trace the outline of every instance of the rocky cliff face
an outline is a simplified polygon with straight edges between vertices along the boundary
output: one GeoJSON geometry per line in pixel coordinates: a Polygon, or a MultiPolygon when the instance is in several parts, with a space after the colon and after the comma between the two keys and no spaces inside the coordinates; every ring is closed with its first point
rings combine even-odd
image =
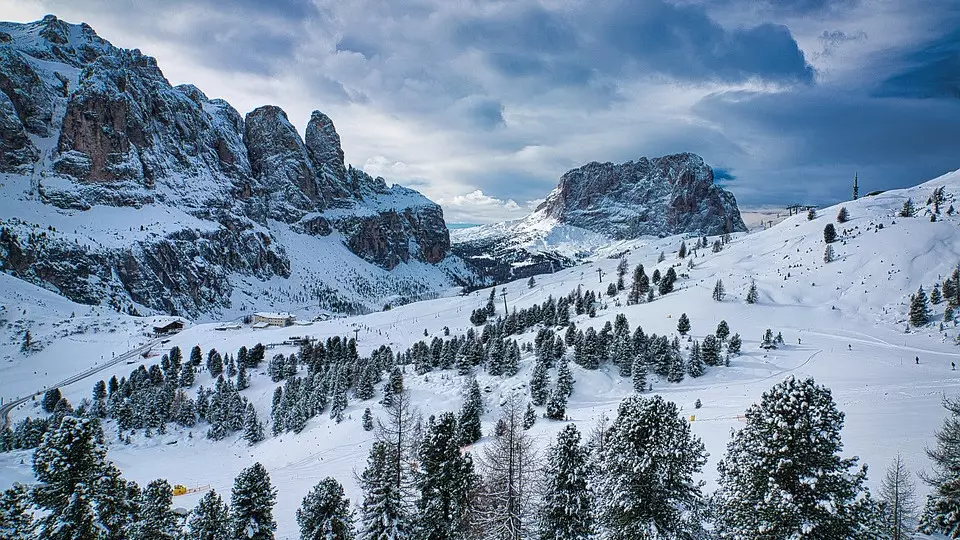
{"type": "Polygon", "coordinates": [[[557,187],[535,211],[524,219],[461,231],[455,236],[454,252],[479,274],[498,283],[562,269],[591,256],[596,248],[615,240],[635,239],[644,236],[665,236],[679,234],[716,235],[747,230],[733,195],[714,183],[713,170],[696,154],[685,153],[649,159],[645,158],[621,164],[592,162],[563,174],[557,187]]]}
{"type": "MultiPolygon", "coordinates": [[[[170,86],[154,59],[136,50],[116,49],[85,24],[74,26],[49,16],[33,24],[0,23],[0,174],[13,186],[24,186],[19,203],[0,207],[4,233],[0,248],[0,268],[85,303],[104,301],[170,313],[197,315],[230,307],[236,282],[298,277],[288,250],[299,248],[280,241],[295,233],[330,240],[322,246],[342,247],[361,260],[388,271],[405,262],[439,263],[448,258],[450,244],[440,207],[416,192],[396,186],[347,166],[333,121],[323,113],[313,112],[303,139],[279,107],[260,107],[243,117],[224,100],[210,99],[193,85],[170,86]],[[103,223],[103,234],[115,237],[112,242],[54,234],[51,224],[24,221],[55,212],[61,228],[91,221],[91,216],[116,214],[104,208],[134,208],[150,215],[160,212],[169,216],[158,222],[103,223]],[[50,233],[40,237],[36,231],[46,225],[50,233]],[[17,208],[36,205],[28,214],[17,208]]],[[[338,289],[311,275],[310,290],[338,289]]],[[[407,283],[404,288],[423,290],[407,283]]]]}
{"type": "Polygon", "coordinates": [[[626,239],[649,235],[660,236],[687,233],[710,235],[746,231],[733,195],[714,183],[713,171],[697,154],[684,153],[649,159],[645,157],[622,164],[592,162],[563,174],[558,186],[537,209],[560,222],[605,234],[616,239],[626,239]]]}

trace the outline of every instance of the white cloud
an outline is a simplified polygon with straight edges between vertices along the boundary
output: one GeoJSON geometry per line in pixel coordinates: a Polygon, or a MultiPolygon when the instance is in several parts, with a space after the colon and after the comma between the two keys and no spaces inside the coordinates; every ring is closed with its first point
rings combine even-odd
{"type": "Polygon", "coordinates": [[[444,208],[445,218],[449,223],[488,223],[523,217],[528,211],[515,201],[511,199],[504,200],[487,195],[478,189],[466,194],[456,195],[448,199],[439,199],[435,201],[444,208]]]}

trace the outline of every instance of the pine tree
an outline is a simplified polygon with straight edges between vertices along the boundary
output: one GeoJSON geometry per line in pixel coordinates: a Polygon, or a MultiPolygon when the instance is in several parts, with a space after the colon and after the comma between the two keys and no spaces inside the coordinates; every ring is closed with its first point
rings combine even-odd
{"type": "Polygon", "coordinates": [[[849,219],[849,213],[845,207],[841,207],[839,211],[836,219],[838,223],[846,223],[849,219]]]}
{"type": "Polygon", "coordinates": [[[236,377],[236,388],[239,392],[249,387],[250,381],[249,377],[247,373],[247,368],[245,362],[239,365],[236,377]]]}
{"type": "Polygon", "coordinates": [[[878,500],[882,503],[884,531],[888,540],[907,540],[913,537],[913,533],[917,528],[917,521],[916,487],[900,453],[888,467],[880,488],[878,500]]]}
{"type": "Polygon", "coordinates": [[[899,216],[904,218],[909,217],[913,217],[915,213],[915,209],[911,198],[908,198],[904,203],[900,212],[899,211],[899,216]]]}
{"type": "Polygon", "coordinates": [[[471,445],[480,440],[482,436],[481,423],[481,417],[484,408],[482,396],[479,385],[476,379],[472,379],[468,389],[459,416],[459,442],[461,446],[466,446],[471,445]]]}
{"type": "Polygon", "coordinates": [[[635,392],[639,393],[643,393],[647,391],[647,368],[643,362],[643,358],[641,355],[637,355],[635,359],[632,371],[633,385],[635,392]]]}
{"type": "Polygon", "coordinates": [[[215,378],[222,374],[224,369],[223,360],[219,352],[214,349],[211,349],[208,354],[207,364],[207,368],[212,378],[215,378]]]}
{"type": "Polygon", "coordinates": [[[936,305],[942,302],[942,297],[939,283],[935,283],[933,288],[930,294],[930,303],[936,305]]]}
{"type": "Polygon", "coordinates": [[[469,454],[461,454],[458,436],[457,420],[454,413],[442,413],[435,422],[431,420],[424,440],[419,449],[420,470],[417,476],[417,487],[420,494],[416,504],[419,520],[417,537],[436,540],[467,539],[472,509],[472,501],[479,479],[475,473],[472,459],[469,454]]]}
{"type": "Polygon", "coordinates": [[[675,404],[664,401],[659,395],[650,398],[634,395],[622,401],[606,442],[598,453],[595,486],[597,498],[596,515],[606,530],[608,540],[623,540],[688,537],[699,528],[699,524],[692,523],[684,509],[694,509],[701,499],[700,484],[693,479],[707,461],[703,443],[691,433],[689,424],[681,417],[675,404]]]}
{"type": "Polygon", "coordinates": [[[33,537],[33,520],[30,510],[28,489],[19,483],[10,488],[0,494],[0,540],[25,540],[33,537]]]}
{"type": "Polygon", "coordinates": [[[754,304],[758,302],[758,293],[755,281],[751,281],[751,285],[748,292],[746,296],[746,303],[750,304],[754,304]]]}
{"type": "Polygon", "coordinates": [[[190,365],[194,367],[198,367],[202,365],[203,361],[202,352],[198,344],[191,349],[190,360],[190,365]]]}
{"type": "Polygon", "coordinates": [[[725,291],[724,286],[722,280],[718,279],[716,283],[712,293],[712,297],[715,301],[719,302],[723,301],[725,295],[725,291]]]}
{"type": "Polygon", "coordinates": [[[677,328],[678,333],[684,336],[690,331],[691,327],[690,321],[686,313],[682,313],[678,321],[677,328]]]}
{"type": "Polygon", "coordinates": [[[39,484],[33,491],[33,501],[45,514],[39,521],[38,536],[42,538],[58,539],[86,538],[100,539],[100,529],[97,525],[94,509],[98,482],[106,468],[106,449],[103,443],[103,434],[98,421],[66,415],[57,427],[44,435],[33,456],[33,470],[39,484]]]}
{"type": "Polygon", "coordinates": [[[195,381],[195,372],[192,364],[189,364],[182,369],[181,374],[179,381],[179,386],[183,388],[187,388],[192,387],[195,381]]]}
{"type": "Polygon", "coordinates": [[[694,341],[691,347],[691,351],[687,363],[687,371],[690,376],[694,378],[702,376],[705,372],[705,368],[699,343],[700,342],[694,341]]]}
{"type": "Polygon", "coordinates": [[[816,217],[816,210],[812,208],[811,207],[808,211],[807,216],[807,220],[810,221],[814,220],[816,217]]]}
{"type": "Polygon", "coordinates": [[[188,522],[187,540],[231,540],[230,533],[230,521],[228,508],[220,496],[215,490],[211,489],[200,500],[196,507],[192,512],[188,522]]]}
{"type": "Polygon", "coordinates": [[[246,409],[244,421],[244,429],[243,438],[247,441],[248,445],[252,446],[264,440],[265,438],[263,423],[259,419],[255,408],[252,403],[248,403],[246,409]]]}
{"type": "Polygon", "coordinates": [[[940,533],[952,538],[960,537],[960,398],[945,398],[943,404],[949,413],[942,426],[935,434],[936,444],[934,448],[928,448],[926,452],[933,465],[933,472],[922,476],[925,482],[932,488],[932,492],[928,495],[918,528],[926,534],[940,533]]]}
{"type": "Polygon", "coordinates": [[[911,295],[910,302],[909,319],[911,325],[918,327],[926,325],[929,321],[930,317],[926,294],[921,285],[916,294],[911,295]]]}
{"type": "Polygon", "coordinates": [[[730,330],[728,325],[725,320],[721,320],[715,332],[716,337],[721,343],[725,342],[727,338],[730,334],[730,330]]]}
{"type": "Polygon", "coordinates": [[[682,241],[680,247],[678,251],[678,258],[682,259],[686,257],[687,253],[687,248],[685,242],[686,241],[682,241]]]}
{"type": "Polygon", "coordinates": [[[686,372],[686,368],[684,360],[680,353],[675,351],[671,351],[671,361],[667,377],[668,382],[674,383],[678,383],[682,381],[686,372]]]}
{"type": "Polygon", "coordinates": [[[526,430],[530,429],[536,422],[537,417],[535,409],[533,407],[532,403],[528,403],[527,408],[524,414],[523,427],[526,430]]]}
{"type": "Polygon", "coordinates": [[[548,450],[544,474],[544,492],[540,511],[539,536],[540,540],[587,540],[593,538],[593,495],[588,476],[589,451],[580,444],[581,436],[575,425],[569,424],[563,428],[558,436],[556,444],[548,450]]]}
{"type": "Polygon", "coordinates": [[[823,232],[824,236],[825,243],[829,244],[835,242],[837,239],[837,233],[835,228],[832,223],[828,223],[825,227],[823,232]]]}
{"type": "Polygon", "coordinates": [[[376,441],[371,448],[366,467],[359,480],[365,497],[361,506],[360,529],[360,538],[374,540],[405,540],[411,537],[412,529],[409,516],[404,503],[402,494],[395,481],[392,471],[390,447],[382,441],[376,441]]]}
{"type": "Polygon", "coordinates": [[[362,426],[365,431],[373,431],[374,427],[374,421],[371,410],[368,406],[364,411],[362,418],[362,426]]]}
{"type": "Polygon", "coordinates": [[[720,366],[720,347],[719,343],[714,335],[707,335],[704,338],[701,349],[702,362],[708,366],[720,366]]]}
{"type": "Polygon", "coordinates": [[[841,459],[842,443],[840,437],[844,416],[837,408],[828,389],[816,384],[813,379],[799,380],[791,376],[763,394],[760,401],[745,412],[746,426],[735,434],[728,444],[727,453],[718,468],[720,474],[717,506],[724,538],[860,538],[864,527],[870,526],[874,505],[865,486],[866,467],[857,468],[857,458],[841,459]]]}
{"type": "Polygon", "coordinates": [[[575,381],[569,367],[569,365],[565,358],[560,360],[558,366],[556,387],[561,394],[565,397],[572,395],[575,381]]]}
{"type": "Polygon", "coordinates": [[[176,540],[180,538],[179,519],[172,509],[173,489],[166,480],[158,479],[148,484],[142,495],[140,507],[139,519],[131,525],[129,539],[134,540],[176,540]]]}
{"type": "Polygon", "coordinates": [[[273,540],[277,524],[273,519],[273,507],[276,501],[276,490],[272,487],[269,475],[263,465],[258,462],[245,469],[236,477],[232,492],[230,511],[230,520],[231,538],[237,539],[262,540],[273,540]]]}
{"type": "Polygon", "coordinates": [[[53,413],[57,405],[63,397],[59,388],[52,388],[45,392],[41,403],[43,411],[49,413],[53,413]]]}
{"type": "Polygon", "coordinates": [[[546,417],[555,420],[565,420],[566,407],[568,399],[568,395],[558,386],[551,392],[546,409],[546,417]]]}
{"type": "Polygon", "coordinates": [[[660,281],[658,293],[662,296],[668,294],[674,291],[674,287],[677,277],[674,267],[670,266],[660,281]]]}
{"type": "Polygon", "coordinates": [[[305,540],[354,540],[355,536],[353,525],[354,516],[350,506],[350,501],[345,496],[343,488],[334,478],[327,477],[314,486],[310,492],[305,496],[300,507],[296,513],[296,518],[301,530],[300,539],[305,540]]]}
{"type": "Polygon", "coordinates": [[[539,406],[543,406],[547,401],[549,394],[549,376],[547,362],[538,360],[535,365],[529,385],[531,397],[534,405],[539,406]]]}
{"type": "Polygon", "coordinates": [[[835,260],[835,253],[832,245],[827,245],[824,250],[823,261],[828,264],[835,260]]]}
{"type": "Polygon", "coordinates": [[[739,333],[735,333],[730,339],[727,345],[727,353],[730,355],[735,356],[739,355],[741,351],[742,341],[740,337],[739,333]]]}

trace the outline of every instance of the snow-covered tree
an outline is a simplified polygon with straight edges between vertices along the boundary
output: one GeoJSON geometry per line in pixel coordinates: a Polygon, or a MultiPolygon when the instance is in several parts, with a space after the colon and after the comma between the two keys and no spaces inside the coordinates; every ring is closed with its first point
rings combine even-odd
{"type": "Polygon", "coordinates": [[[593,493],[589,483],[588,450],[580,444],[581,436],[574,424],[568,424],[559,434],[555,445],[548,450],[544,472],[543,498],[540,509],[539,540],[587,540],[593,537],[593,493]]]}
{"type": "Polygon", "coordinates": [[[350,507],[350,500],[345,497],[343,487],[333,478],[327,477],[314,486],[310,492],[305,496],[300,507],[296,513],[296,518],[300,528],[302,540],[353,540],[355,536],[353,521],[353,512],[350,507]]]}
{"type": "Polygon", "coordinates": [[[911,198],[908,198],[904,203],[899,213],[899,217],[913,217],[915,213],[915,209],[911,198]]]}
{"type": "Polygon", "coordinates": [[[722,343],[726,341],[730,334],[730,330],[728,325],[725,320],[721,320],[715,332],[716,338],[722,343]]]}
{"type": "Polygon", "coordinates": [[[595,483],[597,502],[596,514],[609,540],[625,540],[667,538],[685,538],[699,529],[699,524],[691,522],[689,510],[701,503],[700,484],[693,479],[707,461],[703,443],[691,433],[689,424],[680,416],[676,405],[657,396],[650,398],[634,395],[621,402],[617,417],[610,428],[608,437],[597,457],[597,475],[595,483]]]}
{"type": "Polygon", "coordinates": [[[823,232],[825,243],[828,244],[835,242],[837,239],[837,234],[836,229],[832,223],[828,223],[825,227],[823,232]]]}
{"type": "Polygon", "coordinates": [[[362,417],[362,426],[365,431],[373,431],[374,427],[374,421],[372,413],[369,407],[364,410],[362,417]]]}
{"type": "Polygon", "coordinates": [[[728,445],[726,455],[718,467],[720,488],[716,494],[722,538],[862,538],[865,528],[872,525],[875,507],[865,486],[866,467],[857,467],[857,458],[841,458],[842,443],[840,435],[844,416],[837,408],[829,389],[816,384],[812,377],[801,381],[791,376],[762,395],[761,400],[746,411],[746,426],[734,434],[728,445]]]}
{"type": "Polygon", "coordinates": [[[188,523],[188,531],[186,535],[187,540],[231,540],[230,531],[230,520],[228,508],[217,491],[212,489],[204,495],[191,513],[188,523]]]}
{"type": "Polygon", "coordinates": [[[735,333],[730,339],[727,345],[727,353],[730,355],[735,356],[739,355],[741,351],[742,341],[739,333],[735,333]]]}
{"type": "Polygon", "coordinates": [[[691,328],[690,321],[686,313],[682,313],[678,320],[677,329],[678,333],[685,336],[689,332],[691,328]]]}
{"type": "Polygon", "coordinates": [[[549,376],[547,362],[538,360],[535,365],[529,386],[530,390],[530,394],[534,405],[543,406],[547,401],[549,394],[549,376]]]}
{"type": "Polygon", "coordinates": [[[16,484],[0,494],[0,540],[25,540],[33,537],[34,528],[29,501],[29,490],[21,484],[16,484]]]}
{"type": "Polygon", "coordinates": [[[243,470],[236,478],[233,487],[230,508],[230,520],[231,538],[236,539],[263,540],[273,540],[277,524],[273,519],[273,507],[276,501],[276,490],[271,484],[270,477],[263,465],[258,462],[243,470]]]}
{"type": "Polygon", "coordinates": [[[416,481],[419,494],[416,504],[418,515],[417,537],[432,540],[457,540],[469,538],[469,528],[473,498],[479,479],[475,473],[471,456],[460,452],[456,415],[446,412],[428,425],[425,438],[419,449],[420,468],[416,481]]]}
{"type": "Polygon", "coordinates": [[[698,341],[694,341],[691,347],[690,354],[686,364],[687,372],[691,377],[696,378],[702,376],[705,371],[705,367],[701,351],[700,345],[698,341]]]}
{"type": "Polygon", "coordinates": [[[360,483],[364,496],[361,508],[359,537],[365,540],[404,540],[411,538],[413,529],[410,516],[393,473],[391,450],[387,444],[381,441],[376,441],[371,448],[366,467],[360,477],[360,483]]]}
{"type": "Polygon", "coordinates": [[[835,253],[832,245],[828,244],[825,248],[823,258],[824,263],[832,263],[835,259],[835,253]]]}
{"type": "Polygon", "coordinates": [[[849,219],[849,213],[845,207],[841,207],[837,215],[836,219],[838,223],[846,223],[849,219]]]}
{"type": "Polygon", "coordinates": [[[722,280],[718,279],[715,284],[712,294],[712,298],[718,302],[722,302],[725,296],[725,288],[723,284],[722,280]]]}
{"type": "Polygon", "coordinates": [[[263,424],[259,419],[255,408],[252,403],[248,403],[246,409],[244,421],[244,431],[243,436],[247,443],[251,446],[263,441],[265,437],[263,424]]]}
{"type": "Polygon", "coordinates": [[[923,480],[932,487],[932,492],[928,495],[920,521],[920,530],[927,534],[940,533],[952,538],[960,538],[960,398],[946,398],[943,403],[949,414],[944,420],[942,426],[935,434],[936,446],[927,449],[927,454],[933,465],[933,473],[923,475],[923,480]]]}
{"type": "Polygon", "coordinates": [[[644,365],[642,355],[637,355],[634,361],[634,364],[632,370],[632,381],[634,390],[638,393],[643,393],[647,391],[647,369],[645,363],[644,365]]]}
{"type": "Polygon", "coordinates": [[[930,318],[928,302],[926,294],[921,285],[917,292],[910,297],[909,321],[911,325],[919,327],[928,323],[930,318]]]}
{"type": "Polygon", "coordinates": [[[755,281],[751,280],[751,285],[746,296],[746,303],[751,304],[755,304],[758,302],[759,298],[758,292],[755,281]]]}
{"type": "Polygon", "coordinates": [[[537,415],[532,403],[528,403],[524,414],[523,429],[530,429],[536,423],[537,415]]]}
{"type": "Polygon", "coordinates": [[[471,445],[480,440],[482,436],[481,423],[481,418],[484,408],[482,394],[478,383],[476,379],[471,379],[459,416],[459,442],[461,446],[471,445]]]}
{"type": "Polygon", "coordinates": [[[148,484],[144,490],[141,499],[139,519],[130,526],[129,536],[130,540],[178,540],[181,535],[179,519],[172,509],[173,489],[165,479],[158,479],[148,484]]]}

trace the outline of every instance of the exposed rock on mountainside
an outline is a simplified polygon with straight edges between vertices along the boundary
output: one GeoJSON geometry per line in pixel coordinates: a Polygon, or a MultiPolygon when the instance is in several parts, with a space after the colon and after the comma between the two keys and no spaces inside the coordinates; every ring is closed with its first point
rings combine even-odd
{"type": "MultiPolygon", "coordinates": [[[[287,280],[271,300],[282,307],[295,302],[331,307],[372,308],[453,285],[449,238],[440,207],[413,190],[392,186],[345,164],[339,136],[330,117],[315,110],[302,139],[281,108],[267,105],[251,112],[244,118],[224,100],[210,99],[193,85],[170,86],[154,59],[138,51],[114,48],[86,25],[72,25],[51,16],[29,24],[0,23],[0,174],[6,179],[0,247],[0,268],[84,303],[108,302],[119,309],[151,310],[196,316],[233,307],[237,285],[280,278],[287,280]],[[374,270],[392,270],[402,263],[424,263],[398,278],[374,270]],[[304,255],[307,243],[319,252],[304,255]],[[361,271],[372,263],[374,272],[361,271]]],[[[259,303],[266,295],[249,293],[259,303]]]]}
{"type": "Polygon", "coordinates": [[[686,233],[709,235],[746,231],[733,195],[714,183],[713,171],[700,157],[689,152],[650,159],[645,157],[621,164],[592,162],[563,174],[558,186],[537,209],[560,222],[601,233],[616,239],[629,239],[647,235],[659,236],[686,233]]]}
{"type": "Polygon", "coordinates": [[[500,282],[561,269],[592,255],[595,248],[610,241],[679,234],[714,235],[747,230],[733,195],[714,183],[713,171],[697,154],[683,153],[650,159],[645,158],[621,164],[592,162],[563,174],[557,187],[536,210],[524,219],[459,231],[455,235],[454,252],[480,273],[500,282]]]}

